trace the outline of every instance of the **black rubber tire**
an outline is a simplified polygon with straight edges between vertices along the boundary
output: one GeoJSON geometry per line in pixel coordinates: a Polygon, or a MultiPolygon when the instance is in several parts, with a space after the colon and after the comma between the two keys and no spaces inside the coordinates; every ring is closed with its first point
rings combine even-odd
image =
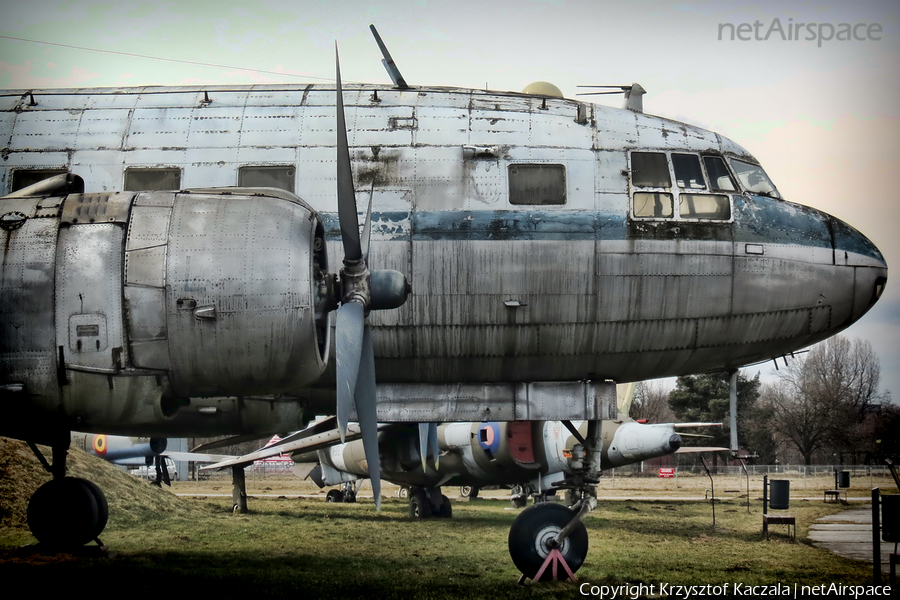
{"type": "Polygon", "coordinates": [[[442,495],[442,502],[436,514],[437,517],[442,518],[452,518],[452,507],[451,503],[449,499],[446,495],[442,495]]]}
{"type": "Polygon", "coordinates": [[[78,478],[83,485],[87,486],[94,496],[98,506],[98,521],[92,538],[97,538],[104,529],[108,521],[109,513],[108,501],[100,488],[94,483],[88,480],[78,478]]]}
{"type": "Polygon", "coordinates": [[[343,493],[339,490],[333,489],[328,491],[326,495],[326,502],[336,503],[340,503],[344,501],[343,493]]]}
{"type": "Polygon", "coordinates": [[[460,486],[460,497],[477,498],[480,490],[480,488],[473,486],[460,486]]]}
{"type": "MultiPolygon", "coordinates": [[[[550,551],[545,544],[547,540],[551,539],[568,524],[577,513],[559,504],[553,503],[542,503],[524,510],[515,520],[510,530],[508,544],[510,555],[516,567],[527,577],[533,580],[550,551]]],[[[563,543],[560,551],[573,574],[581,567],[588,552],[588,534],[582,521],[563,543]]],[[[548,567],[542,575],[541,581],[552,580],[552,568],[548,567]]],[[[566,577],[565,571],[559,567],[557,576],[562,578],[566,577]]]]}
{"type": "MultiPolygon", "coordinates": [[[[31,497],[27,511],[27,519],[33,535],[40,542],[49,546],[63,548],[71,548],[81,546],[95,539],[101,520],[101,510],[93,490],[84,479],[66,477],[45,483],[31,497]]],[[[108,504],[105,511],[108,518],[108,504]]]]}
{"type": "Polygon", "coordinates": [[[355,503],[357,498],[356,497],[356,493],[353,491],[342,492],[343,498],[343,503],[355,503]]]}
{"type": "Polygon", "coordinates": [[[519,496],[511,499],[511,504],[513,508],[519,509],[524,508],[527,504],[527,496],[519,496]]]}
{"type": "Polygon", "coordinates": [[[412,519],[422,519],[430,517],[432,513],[432,506],[426,495],[423,491],[419,491],[412,494],[409,499],[409,517],[412,519]]]}

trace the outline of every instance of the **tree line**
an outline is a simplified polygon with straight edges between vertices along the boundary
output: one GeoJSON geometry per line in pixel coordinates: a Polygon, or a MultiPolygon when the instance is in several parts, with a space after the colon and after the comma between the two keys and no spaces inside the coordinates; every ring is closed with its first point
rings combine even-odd
{"type": "MultiPolygon", "coordinates": [[[[752,457],[757,464],[883,464],[884,457],[900,458],[900,408],[891,403],[890,391],[879,391],[880,363],[869,342],[835,336],[803,353],[788,357],[772,383],[762,384],[758,373],[750,379],[743,373],[738,374],[738,441],[742,455],[752,457]]],[[[700,431],[704,437],[686,437],[685,445],[730,447],[730,372],[678,377],[673,390],[667,391],[661,381],[641,382],[636,386],[631,413],[632,418],[658,422],[682,421],[721,422],[722,426],[700,431]]]]}

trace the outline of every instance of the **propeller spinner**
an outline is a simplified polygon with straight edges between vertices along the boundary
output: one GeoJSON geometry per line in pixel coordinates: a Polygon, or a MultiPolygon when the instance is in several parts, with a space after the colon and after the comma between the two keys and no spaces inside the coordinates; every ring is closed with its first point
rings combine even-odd
{"type": "Polygon", "coordinates": [[[335,43],[336,67],[337,158],[337,191],[338,211],[344,254],[344,267],[340,273],[340,305],[337,312],[335,340],[337,392],[337,422],[342,442],[345,438],[349,415],[355,407],[361,433],[376,505],[380,511],[380,464],[378,446],[375,369],[372,336],[366,318],[368,311],[400,307],[410,292],[410,285],[403,274],[392,270],[368,271],[369,238],[371,229],[371,195],[364,228],[364,239],[360,239],[357,208],[345,119],[338,50],[335,43]]]}

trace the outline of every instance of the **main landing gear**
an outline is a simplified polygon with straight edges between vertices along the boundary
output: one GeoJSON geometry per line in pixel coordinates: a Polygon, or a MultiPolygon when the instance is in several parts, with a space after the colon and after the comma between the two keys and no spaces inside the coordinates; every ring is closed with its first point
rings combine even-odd
{"type": "Polygon", "coordinates": [[[409,493],[409,517],[413,519],[421,519],[433,517],[444,518],[452,518],[452,507],[449,498],[441,493],[441,487],[431,488],[411,487],[409,493]]]}
{"type": "Polygon", "coordinates": [[[509,533],[508,546],[511,558],[522,574],[519,582],[523,583],[527,579],[538,581],[566,578],[574,580],[574,574],[582,565],[588,552],[588,534],[582,519],[596,506],[596,486],[599,481],[602,444],[599,421],[589,421],[587,436],[583,437],[570,423],[563,421],[564,425],[570,430],[579,442],[573,447],[570,465],[572,476],[554,486],[569,490],[568,497],[578,497],[578,502],[571,508],[555,503],[538,503],[525,510],[515,519],[509,533]]]}
{"type": "Polygon", "coordinates": [[[53,479],[40,487],[31,497],[27,510],[27,520],[32,533],[40,543],[52,548],[63,549],[77,548],[93,541],[102,546],[99,536],[107,524],[109,513],[107,500],[98,486],[88,480],[66,476],[66,458],[71,436],[67,432],[51,445],[53,464],[49,464],[33,442],[29,442],[29,446],[46,469],[53,474],[53,479]]]}
{"type": "Polygon", "coordinates": [[[326,495],[326,502],[341,503],[356,503],[357,491],[355,482],[344,482],[341,490],[335,489],[330,489],[326,495]]]}

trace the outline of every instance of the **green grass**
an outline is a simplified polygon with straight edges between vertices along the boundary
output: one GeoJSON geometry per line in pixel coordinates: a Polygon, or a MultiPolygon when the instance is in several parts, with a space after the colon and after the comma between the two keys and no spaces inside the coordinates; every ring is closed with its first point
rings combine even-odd
{"type": "MultiPolygon", "coordinates": [[[[559,582],[522,588],[516,584],[519,575],[509,558],[506,541],[509,527],[518,512],[509,510],[505,501],[454,502],[453,520],[409,521],[405,501],[387,499],[380,514],[368,501],[353,505],[327,504],[320,500],[250,498],[251,515],[231,514],[231,498],[174,500],[181,508],[155,513],[141,509],[127,498],[115,500],[109,525],[101,537],[113,553],[104,559],[87,556],[43,556],[15,548],[34,541],[28,533],[19,529],[0,530],[0,575],[5,584],[63,581],[74,590],[101,587],[129,597],[153,596],[158,588],[167,590],[163,597],[260,597],[347,598],[376,596],[383,598],[571,598],[579,595],[578,585],[559,582]]],[[[816,502],[794,502],[790,512],[798,518],[798,542],[776,533],[768,543],[762,536],[759,507],[750,514],[737,501],[716,504],[717,527],[713,529],[709,502],[606,501],[586,519],[591,547],[585,564],[577,574],[581,582],[602,585],[629,583],[688,585],[731,583],[762,584],[865,583],[871,579],[871,567],[810,546],[804,536],[810,522],[839,509],[816,502]]]]}

